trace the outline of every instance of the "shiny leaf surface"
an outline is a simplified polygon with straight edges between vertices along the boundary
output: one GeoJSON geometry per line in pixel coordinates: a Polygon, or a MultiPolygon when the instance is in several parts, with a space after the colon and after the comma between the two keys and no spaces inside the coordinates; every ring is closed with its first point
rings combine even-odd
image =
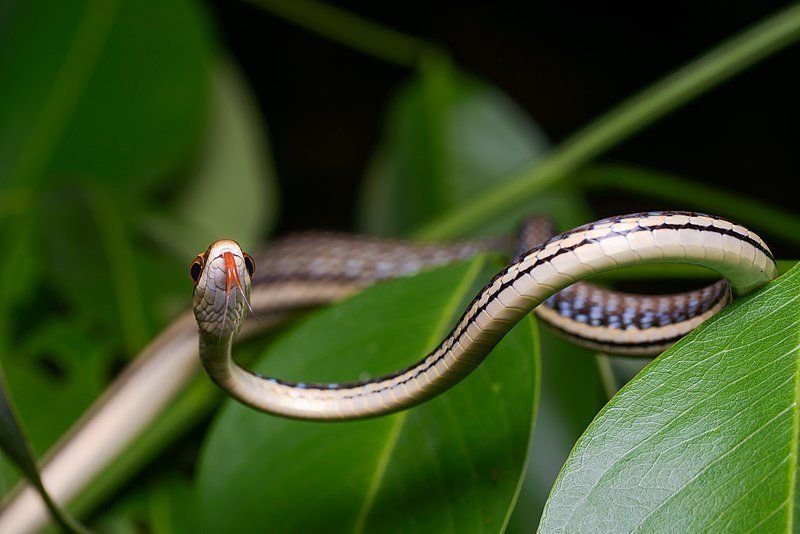
{"type": "Polygon", "coordinates": [[[741,299],[655,360],[609,402],[576,445],[562,471],[547,504],[540,527],[543,532],[600,530],[611,531],[783,531],[791,529],[796,503],[798,403],[798,373],[800,365],[800,268],[796,268],[751,297],[741,299]]]}

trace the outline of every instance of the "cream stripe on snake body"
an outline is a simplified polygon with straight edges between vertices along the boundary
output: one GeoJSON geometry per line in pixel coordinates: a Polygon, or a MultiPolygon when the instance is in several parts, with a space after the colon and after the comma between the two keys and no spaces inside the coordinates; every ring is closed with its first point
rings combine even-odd
{"type": "Polygon", "coordinates": [[[741,226],[710,216],[671,212],[619,217],[592,224],[561,235],[519,257],[481,291],[449,335],[430,355],[408,369],[392,375],[352,384],[299,384],[256,375],[236,365],[230,358],[230,339],[217,344],[211,335],[201,335],[201,355],[211,377],[232,395],[252,407],[284,416],[315,419],[345,419],[373,416],[405,408],[423,401],[450,387],[474,369],[513,325],[551,295],[579,280],[616,267],[659,261],[679,261],[699,264],[716,270],[730,281],[737,293],[746,293],[772,279],[776,272],[775,264],[765,244],[758,237],[741,226]]]}

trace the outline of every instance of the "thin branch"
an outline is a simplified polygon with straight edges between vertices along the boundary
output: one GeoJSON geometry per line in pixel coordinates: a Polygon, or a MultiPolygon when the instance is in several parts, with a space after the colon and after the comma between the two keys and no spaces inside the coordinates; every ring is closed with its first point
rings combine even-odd
{"type": "Polygon", "coordinates": [[[328,4],[314,0],[248,0],[253,4],[299,26],[328,38],[343,45],[385,61],[409,67],[416,68],[420,59],[425,53],[437,50],[435,45],[420,38],[408,35],[375,22],[328,4]]]}
{"type": "Polygon", "coordinates": [[[417,237],[432,239],[452,238],[479,227],[488,220],[514,206],[518,206],[558,182],[597,156],[636,134],[686,103],[795,41],[800,37],[800,3],[780,11],[712,49],[695,60],[630,98],[565,141],[534,165],[523,169],[517,176],[492,190],[483,192],[472,200],[440,216],[416,232],[417,237]]]}

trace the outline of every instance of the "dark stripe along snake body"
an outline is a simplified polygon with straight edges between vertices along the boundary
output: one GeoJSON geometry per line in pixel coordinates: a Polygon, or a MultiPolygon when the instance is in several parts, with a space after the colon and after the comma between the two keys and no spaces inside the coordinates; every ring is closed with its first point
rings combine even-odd
{"type": "Polygon", "coordinates": [[[674,296],[647,298],[622,295],[584,286],[553,298],[560,290],[597,273],[624,266],[656,262],[690,262],[710,268],[725,276],[738,294],[745,294],[771,280],[777,274],[773,257],[761,239],[743,227],[716,217],[686,212],[653,212],[605,219],[557,236],[517,257],[477,295],[448,336],[428,356],[407,369],[385,376],[353,383],[321,384],[297,383],[257,375],[236,365],[231,358],[231,345],[244,310],[243,300],[223,309],[221,277],[214,275],[213,261],[226,253],[242,255],[235,242],[220,242],[208,250],[209,263],[195,293],[195,311],[201,333],[201,359],[211,378],[232,396],[257,409],[274,414],[303,419],[350,419],[375,416],[406,408],[441,393],[473,371],[514,324],[544,301],[550,302],[538,315],[561,331],[589,345],[618,352],[643,353],[669,345],[725,305],[729,298],[728,286],[722,282],[700,291],[674,296]],[[574,313],[584,308],[588,313],[574,313]]]}

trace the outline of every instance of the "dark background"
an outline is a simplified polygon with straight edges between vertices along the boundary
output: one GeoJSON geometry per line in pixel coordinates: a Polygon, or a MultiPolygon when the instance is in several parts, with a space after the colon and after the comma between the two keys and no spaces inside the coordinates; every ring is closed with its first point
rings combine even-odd
{"type": "MultiPolygon", "coordinates": [[[[395,28],[443,44],[462,68],[503,89],[540,124],[554,143],[561,140],[631,94],[787,3],[770,1],[737,1],[648,3],[382,2],[347,0],[332,3],[395,28]]],[[[250,80],[270,130],[283,201],[279,231],[318,227],[350,229],[357,188],[380,132],[382,112],[393,91],[412,72],[351,50],[244,3],[218,1],[212,4],[222,37],[250,80]]],[[[786,195],[784,184],[795,183],[800,162],[798,151],[800,108],[797,104],[800,49],[793,47],[763,62],[678,111],[606,155],[604,159],[631,162],[734,189],[795,209],[793,195],[786,195]]],[[[627,201],[613,198],[595,198],[601,213],[627,201]]]]}

